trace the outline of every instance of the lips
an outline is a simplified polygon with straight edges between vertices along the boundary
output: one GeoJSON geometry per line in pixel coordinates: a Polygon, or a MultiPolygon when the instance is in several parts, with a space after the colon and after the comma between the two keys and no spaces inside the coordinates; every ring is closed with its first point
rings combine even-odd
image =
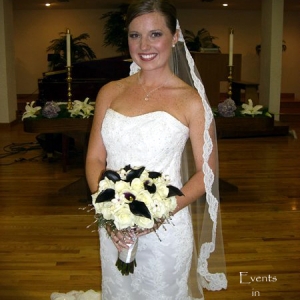
{"type": "Polygon", "coordinates": [[[158,54],[139,54],[139,55],[141,59],[141,60],[146,61],[150,61],[154,59],[157,55],[158,54]]]}

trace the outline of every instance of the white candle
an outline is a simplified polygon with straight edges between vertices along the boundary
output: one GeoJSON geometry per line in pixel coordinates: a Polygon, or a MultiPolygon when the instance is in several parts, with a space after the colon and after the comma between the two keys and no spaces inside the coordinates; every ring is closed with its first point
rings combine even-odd
{"type": "Polygon", "coordinates": [[[71,30],[67,29],[66,38],[66,50],[67,54],[66,52],[67,60],[67,67],[70,67],[71,65],[71,38],[70,31],[71,30]]]}
{"type": "Polygon", "coordinates": [[[232,28],[230,28],[229,33],[229,66],[233,66],[233,34],[234,32],[232,28]]]}

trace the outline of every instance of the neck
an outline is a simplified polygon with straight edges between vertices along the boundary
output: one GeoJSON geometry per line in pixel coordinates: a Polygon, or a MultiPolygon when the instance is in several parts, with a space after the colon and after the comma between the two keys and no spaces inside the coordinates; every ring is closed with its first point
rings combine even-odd
{"type": "MultiPolygon", "coordinates": [[[[151,85],[151,89],[149,84],[148,87],[150,88],[145,88],[146,84],[143,83],[141,77],[141,72],[139,72],[138,75],[138,83],[142,88],[145,94],[144,93],[143,99],[146,101],[148,101],[155,92],[160,89],[164,87],[171,78],[173,75],[173,73],[169,74],[166,76],[164,76],[165,79],[161,81],[159,81],[159,84],[151,85]]],[[[144,81],[145,83],[145,80],[144,81]]]]}
{"type": "Polygon", "coordinates": [[[142,71],[141,69],[138,74],[138,82],[139,84],[149,88],[154,88],[161,85],[173,75],[173,74],[170,70],[162,72],[146,71],[142,71]]]}

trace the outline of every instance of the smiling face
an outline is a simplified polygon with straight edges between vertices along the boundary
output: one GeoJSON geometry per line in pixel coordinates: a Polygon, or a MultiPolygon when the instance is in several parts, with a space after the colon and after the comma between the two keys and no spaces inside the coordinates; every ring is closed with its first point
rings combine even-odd
{"type": "Polygon", "coordinates": [[[151,70],[161,68],[168,66],[173,44],[177,43],[177,34],[173,35],[167,25],[164,16],[157,12],[150,13],[139,16],[132,20],[128,29],[128,37],[129,49],[132,59],[144,70],[151,70]]]}

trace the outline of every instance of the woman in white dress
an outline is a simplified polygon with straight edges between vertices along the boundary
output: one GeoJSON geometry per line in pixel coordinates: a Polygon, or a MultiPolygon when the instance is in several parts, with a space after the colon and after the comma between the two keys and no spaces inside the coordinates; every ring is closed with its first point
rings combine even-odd
{"type": "MultiPolygon", "coordinates": [[[[177,27],[176,8],[167,0],[139,0],[130,5],[127,16],[129,51],[134,63],[129,77],[109,83],[100,90],[96,102],[95,112],[86,161],[86,174],[91,193],[97,192],[100,175],[107,169],[118,170],[127,165],[136,166],[144,166],[149,170],[161,172],[170,176],[171,184],[181,189],[184,196],[177,196],[177,206],[171,223],[157,229],[161,242],[150,229],[140,233],[134,273],[124,277],[115,265],[118,254],[123,248],[127,248],[130,241],[121,231],[112,231],[108,228],[99,230],[100,238],[100,251],[102,271],[102,283],[101,296],[103,300],[180,300],[203,299],[202,287],[214,290],[226,288],[227,282],[223,270],[215,270],[212,274],[208,267],[208,259],[216,250],[218,212],[218,193],[215,189],[218,180],[217,171],[217,150],[214,124],[212,114],[208,104],[202,84],[177,27]],[[199,258],[196,253],[192,222],[189,208],[201,196],[208,207],[201,212],[201,221],[203,225],[208,224],[200,240],[201,253],[199,258]],[[194,159],[195,173],[187,178],[182,178],[182,154],[189,139],[194,159]],[[182,70],[176,61],[169,62],[178,47],[178,54],[183,48],[185,64],[189,61],[190,85],[177,76],[182,70]],[[195,265],[192,258],[197,257],[195,265]],[[197,269],[193,275],[193,266],[197,269]]],[[[216,257],[219,263],[223,258],[222,249],[216,257]]],[[[65,299],[58,292],[52,299],[65,299]]],[[[181,56],[176,56],[176,60],[180,60],[181,56]]]]}

